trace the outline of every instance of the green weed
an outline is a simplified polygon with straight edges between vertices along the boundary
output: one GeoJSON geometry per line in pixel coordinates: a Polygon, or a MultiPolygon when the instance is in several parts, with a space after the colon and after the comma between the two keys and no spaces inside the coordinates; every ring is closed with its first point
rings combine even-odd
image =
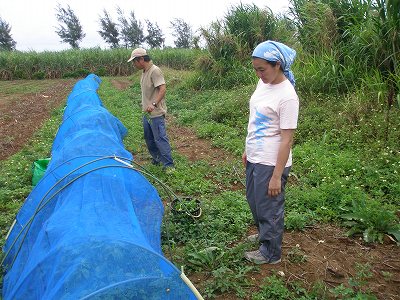
{"type": "Polygon", "coordinates": [[[277,277],[276,274],[265,279],[264,282],[261,286],[261,290],[252,296],[252,300],[270,300],[274,299],[279,300],[284,300],[293,299],[293,294],[286,286],[282,279],[277,277]]]}
{"type": "Polygon", "coordinates": [[[307,257],[303,250],[301,249],[299,245],[295,245],[297,246],[291,248],[288,252],[288,260],[292,263],[298,263],[296,264],[302,263],[307,261],[307,257]]]}
{"type": "Polygon", "coordinates": [[[358,264],[357,262],[355,269],[356,269],[356,273],[354,277],[350,278],[348,282],[349,286],[348,287],[343,284],[340,285],[335,288],[330,290],[333,295],[338,298],[343,299],[358,299],[373,300],[378,299],[369,292],[367,287],[368,281],[373,275],[370,264],[358,264]]]}
{"type": "Polygon", "coordinates": [[[393,213],[393,208],[386,205],[383,206],[379,201],[362,199],[363,200],[353,200],[351,206],[344,209],[348,212],[340,216],[345,220],[344,225],[351,228],[347,233],[348,237],[357,234],[362,234],[365,242],[378,242],[383,243],[384,235],[387,234],[391,234],[399,244],[400,240],[400,225],[397,216],[393,213]]]}
{"type": "Polygon", "coordinates": [[[202,270],[210,272],[217,268],[226,253],[217,247],[209,247],[197,252],[191,252],[187,254],[187,261],[194,269],[198,270],[202,270]]]}
{"type": "Polygon", "coordinates": [[[300,231],[305,230],[306,226],[310,225],[314,222],[315,214],[312,213],[312,211],[306,212],[298,212],[294,210],[290,210],[286,213],[285,218],[285,228],[288,230],[296,230],[300,231]]]}

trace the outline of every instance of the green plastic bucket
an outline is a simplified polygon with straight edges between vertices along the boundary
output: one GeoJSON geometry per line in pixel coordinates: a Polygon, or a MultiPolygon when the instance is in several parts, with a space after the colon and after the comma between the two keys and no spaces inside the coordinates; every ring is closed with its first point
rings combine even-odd
{"type": "Polygon", "coordinates": [[[45,172],[50,161],[50,158],[45,158],[43,159],[39,159],[33,162],[32,167],[33,176],[32,177],[32,185],[35,186],[40,180],[43,176],[45,172]]]}

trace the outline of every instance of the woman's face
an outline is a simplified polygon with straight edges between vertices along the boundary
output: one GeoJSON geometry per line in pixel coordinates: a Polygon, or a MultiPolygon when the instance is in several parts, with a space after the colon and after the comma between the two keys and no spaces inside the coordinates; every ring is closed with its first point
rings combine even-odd
{"type": "Polygon", "coordinates": [[[283,73],[280,68],[280,64],[278,61],[275,66],[274,66],[266,61],[266,60],[258,58],[253,58],[252,61],[253,67],[256,73],[257,77],[261,79],[264,83],[276,84],[282,82],[285,78],[283,73]]]}

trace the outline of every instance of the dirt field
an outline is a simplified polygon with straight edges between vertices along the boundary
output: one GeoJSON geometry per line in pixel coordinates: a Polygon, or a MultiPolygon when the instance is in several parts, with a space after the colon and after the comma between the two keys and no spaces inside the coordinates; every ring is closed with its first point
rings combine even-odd
{"type": "MultiPolygon", "coordinates": [[[[262,282],[262,278],[278,271],[282,271],[283,278],[288,282],[299,280],[308,286],[318,280],[333,288],[342,283],[348,284],[349,278],[355,278],[358,274],[357,265],[370,264],[373,276],[368,281],[368,288],[381,300],[400,299],[400,249],[388,237],[383,245],[379,244],[365,244],[359,239],[351,239],[346,237],[342,229],[327,224],[311,228],[304,232],[285,232],[283,246],[283,260],[281,264],[272,266],[262,264],[260,273],[252,274],[250,279],[256,283],[262,282]],[[293,262],[296,254],[307,261],[298,263],[293,262]]],[[[49,116],[52,110],[62,104],[77,80],[53,80],[44,82],[39,91],[15,93],[7,92],[12,89],[13,85],[30,84],[26,81],[19,81],[9,82],[0,89],[0,160],[4,160],[21,149],[24,145],[49,116]]],[[[220,157],[227,159],[236,159],[231,155],[221,150],[213,148],[207,140],[198,139],[190,129],[177,126],[172,116],[168,118],[168,132],[176,150],[193,161],[198,160],[214,161],[220,157]]],[[[122,89],[126,88],[128,83],[122,79],[113,82],[117,88],[122,89]]],[[[223,295],[217,299],[239,299],[232,295],[223,295]]],[[[194,284],[196,285],[196,278],[192,278],[194,284]]],[[[255,230],[251,227],[249,233],[255,230]]]]}

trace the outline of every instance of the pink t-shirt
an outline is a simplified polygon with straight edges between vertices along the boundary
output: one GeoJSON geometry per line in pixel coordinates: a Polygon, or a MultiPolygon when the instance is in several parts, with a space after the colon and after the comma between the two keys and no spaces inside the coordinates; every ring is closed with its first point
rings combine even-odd
{"type": "MultiPolygon", "coordinates": [[[[281,129],[293,129],[297,128],[297,124],[299,108],[299,100],[296,91],[288,79],[278,84],[265,84],[259,79],[256,89],[250,99],[250,113],[248,127],[248,134],[246,138],[246,150],[247,160],[252,163],[257,163],[271,166],[275,166],[277,160],[278,152],[281,140],[281,129]]],[[[292,166],[292,154],[290,150],[289,157],[285,167],[292,166]]]]}

